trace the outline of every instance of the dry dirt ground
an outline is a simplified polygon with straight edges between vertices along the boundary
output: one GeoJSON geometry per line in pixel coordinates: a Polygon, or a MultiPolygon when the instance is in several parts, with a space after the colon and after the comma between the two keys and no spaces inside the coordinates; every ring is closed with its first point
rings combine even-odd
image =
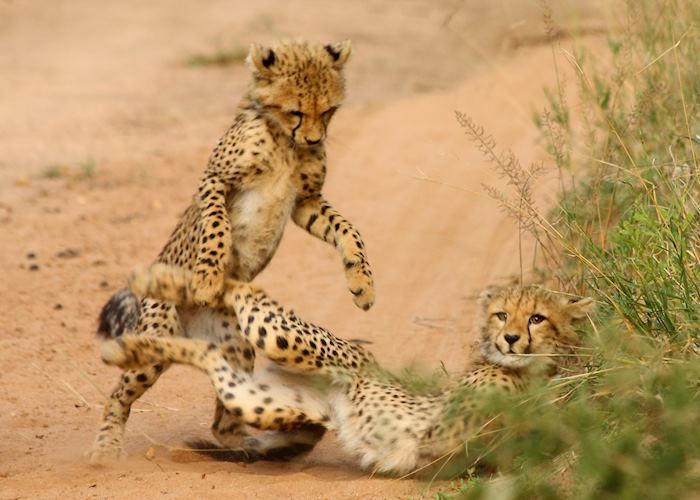
{"type": "MultiPolygon", "coordinates": [[[[248,76],[240,60],[222,68],[186,64],[193,55],[225,49],[237,54],[251,42],[299,35],[318,42],[353,38],[355,51],[348,69],[349,99],[331,127],[327,197],[362,231],[377,280],[377,304],[368,314],[354,308],[345,287],[340,262],[332,250],[291,225],[277,255],[258,281],[269,293],[310,320],[328,327],[341,336],[366,338],[377,355],[392,368],[418,361],[459,371],[469,360],[474,295],[484,286],[519,270],[517,229],[482,190],[482,183],[498,183],[498,177],[455,124],[454,109],[471,115],[526,162],[543,158],[530,117],[544,106],[542,86],[554,82],[551,47],[543,41],[539,4],[533,1],[487,0],[321,2],[313,0],[195,1],[0,0],[0,443],[0,498],[144,498],[148,497],[241,498],[406,498],[431,494],[427,483],[373,477],[357,469],[330,436],[308,456],[289,464],[261,463],[248,466],[207,461],[179,451],[185,437],[208,437],[214,395],[204,375],[176,366],[136,404],[128,425],[125,462],[110,468],[92,469],[85,458],[100,418],[102,405],[119,372],[100,363],[94,331],[97,313],[109,295],[122,286],[130,268],[153,260],[192,195],[209,152],[231,120],[248,76]]],[[[594,33],[608,26],[607,3],[555,2],[555,17],[562,26],[594,33]]]]}

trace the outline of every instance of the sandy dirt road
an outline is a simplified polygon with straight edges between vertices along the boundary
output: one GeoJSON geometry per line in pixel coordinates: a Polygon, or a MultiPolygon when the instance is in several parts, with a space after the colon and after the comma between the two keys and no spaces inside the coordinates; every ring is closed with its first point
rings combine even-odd
{"type": "MultiPolygon", "coordinates": [[[[98,310],[134,265],[147,263],[155,257],[191,196],[211,148],[232,119],[233,111],[247,80],[247,70],[240,62],[223,68],[194,67],[185,63],[193,55],[296,34],[319,42],[353,38],[355,51],[348,67],[349,99],[331,127],[326,195],[362,232],[377,279],[377,304],[368,314],[355,309],[345,288],[340,262],[332,250],[290,225],[275,259],[257,282],[308,320],[327,326],[340,336],[370,339],[375,354],[392,368],[417,361],[458,371],[469,361],[474,297],[482,287],[519,271],[517,230],[480,187],[499,180],[456,124],[453,110],[462,110],[487,127],[500,144],[512,148],[525,163],[543,158],[530,117],[544,106],[542,86],[553,83],[552,49],[542,42],[542,26],[536,1],[405,1],[322,2],[313,0],[272,1],[142,2],[0,0],[0,443],[0,498],[396,498],[425,496],[431,489],[425,483],[377,478],[357,469],[329,436],[309,456],[290,464],[259,463],[248,466],[208,461],[177,451],[186,437],[208,437],[214,394],[204,375],[176,366],[134,406],[126,437],[127,461],[111,468],[91,469],[84,456],[91,445],[105,399],[119,372],[100,363],[94,331],[98,310]],[[156,453],[150,461],[144,457],[150,446],[156,453]]],[[[595,32],[608,24],[604,2],[560,2],[554,10],[561,25],[595,32]]],[[[543,188],[538,195],[545,203],[551,198],[543,188]]]]}

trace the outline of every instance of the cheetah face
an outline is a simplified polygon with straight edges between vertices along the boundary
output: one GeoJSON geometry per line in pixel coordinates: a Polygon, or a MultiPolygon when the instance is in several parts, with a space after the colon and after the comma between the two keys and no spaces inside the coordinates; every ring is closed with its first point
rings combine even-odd
{"type": "Polygon", "coordinates": [[[344,80],[342,69],[351,52],[351,43],[347,41],[336,44],[323,46],[301,42],[281,42],[270,48],[252,45],[248,59],[254,77],[254,84],[251,94],[267,118],[275,123],[291,140],[294,145],[305,147],[312,147],[323,143],[326,137],[328,124],[344,98],[344,80]]]}
{"type": "Polygon", "coordinates": [[[564,353],[577,344],[578,337],[571,324],[576,320],[584,318],[593,309],[594,301],[590,298],[573,298],[538,287],[530,286],[484,292],[480,298],[481,314],[481,348],[486,359],[498,365],[514,368],[522,368],[537,365],[550,365],[556,363],[556,357],[550,357],[545,355],[564,353]]]}

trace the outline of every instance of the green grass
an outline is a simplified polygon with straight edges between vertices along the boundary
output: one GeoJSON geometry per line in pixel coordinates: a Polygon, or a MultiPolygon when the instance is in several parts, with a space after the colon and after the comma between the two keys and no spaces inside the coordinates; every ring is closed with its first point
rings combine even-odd
{"type": "Polygon", "coordinates": [[[488,190],[520,224],[522,230],[537,240],[543,274],[573,292],[593,295],[601,301],[599,311],[582,334],[585,346],[580,357],[561,378],[544,387],[536,387],[519,397],[493,401],[486,410],[496,416],[497,430],[482,438],[481,453],[469,460],[496,465],[500,481],[469,478],[439,498],[646,498],[689,498],[700,490],[700,221],[699,145],[700,121],[700,3],[687,0],[647,0],[628,3],[626,31],[609,39],[609,57],[592,57],[581,49],[568,58],[578,78],[578,93],[572,99],[559,86],[546,92],[550,109],[535,118],[547,151],[561,176],[559,203],[548,215],[534,206],[530,190],[540,170],[521,165],[512,154],[498,152],[492,139],[466,116],[457,115],[468,136],[506,178],[506,186],[488,190]]]}
{"type": "Polygon", "coordinates": [[[94,160],[90,159],[75,165],[61,164],[53,164],[46,167],[41,174],[42,176],[50,179],[71,178],[81,180],[85,180],[94,178],[97,172],[97,165],[94,160]]]}
{"type": "Polygon", "coordinates": [[[247,48],[240,46],[232,46],[234,47],[219,48],[211,52],[194,54],[186,59],[185,64],[192,67],[224,67],[241,64],[245,61],[248,52],[247,48]]]}
{"type": "Polygon", "coordinates": [[[51,165],[46,167],[42,173],[42,176],[48,178],[53,179],[62,177],[62,167],[58,165],[51,165]]]}

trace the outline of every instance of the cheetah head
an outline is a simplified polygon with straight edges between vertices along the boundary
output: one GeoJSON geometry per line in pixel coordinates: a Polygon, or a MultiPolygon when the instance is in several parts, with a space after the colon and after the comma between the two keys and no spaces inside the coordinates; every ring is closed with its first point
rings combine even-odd
{"type": "Polygon", "coordinates": [[[536,366],[547,366],[556,363],[556,358],[541,355],[565,353],[578,343],[578,336],[571,325],[575,321],[583,318],[594,309],[594,301],[590,298],[576,298],[535,286],[506,288],[499,290],[488,290],[483,292],[479,300],[480,312],[479,324],[481,335],[481,350],[487,360],[498,365],[517,369],[536,366]]]}
{"type": "Polygon", "coordinates": [[[284,41],[267,48],[256,44],[251,46],[247,62],[253,74],[254,81],[250,95],[267,117],[279,126],[295,145],[308,147],[320,144],[325,140],[328,126],[333,115],[344,99],[344,78],[342,70],[351,53],[351,41],[325,45],[310,44],[302,41],[284,41]]]}

